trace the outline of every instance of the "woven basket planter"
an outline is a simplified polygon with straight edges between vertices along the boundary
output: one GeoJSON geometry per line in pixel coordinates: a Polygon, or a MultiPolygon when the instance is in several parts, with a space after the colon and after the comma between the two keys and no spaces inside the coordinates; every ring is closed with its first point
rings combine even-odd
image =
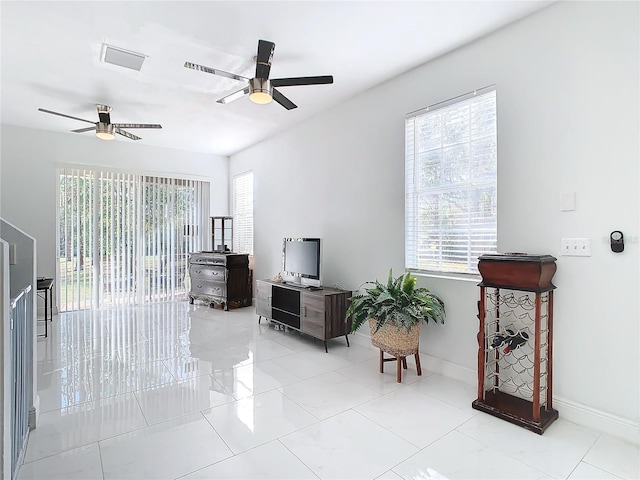
{"type": "Polygon", "coordinates": [[[369,323],[371,340],[372,345],[391,355],[398,357],[405,357],[416,354],[418,351],[421,323],[415,324],[409,332],[403,327],[399,328],[393,323],[387,323],[375,332],[376,322],[374,319],[369,319],[369,323]]]}

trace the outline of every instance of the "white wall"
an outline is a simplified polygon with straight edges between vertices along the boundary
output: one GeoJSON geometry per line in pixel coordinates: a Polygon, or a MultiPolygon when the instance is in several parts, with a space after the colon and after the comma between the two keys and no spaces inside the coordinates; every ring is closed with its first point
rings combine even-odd
{"type": "Polygon", "coordinates": [[[56,206],[57,180],[56,169],[59,165],[74,164],[97,166],[167,176],[175,176],[210,181],[210,215],[228,215],[228,194],[229,158],[225,157],[138,145],[125,139],[106,142],[91,136],[46,131],[3,125],[1,152],[2,158],[0,216],[35,237],[38,244],[38,276],[54,277],[56,252],[56,206]]]}
{"type": "Polygon", "coordinates": [[[10,315],[9,272],[9,247],[7,243],[0,239],[0,360],[0,396],[1,400],[0,415],[0,478],[11,478],[12,459],[11,454],[12,448],[10,431],[12,398],[11,393],[11,340],[9,319],[10,315]]]}
{"type": "MultiPolygon", "coordinates": [[[[399,77],[263,143],[231,156],[230,175],[253,169],[255,186],[255,278],[271,277],[281,269],[281,242],[283,236],[318,236],[324,239],[324,284],[338,283],[355,290],[363,281],[385,277],[390,267],[399,273],[404,266],[404,114],[493,83],[497,86],[499,163],[498,250],[550,254],[557,256],[555,315],[554,394],[566,404],[612,416],[637,432],[639,413],[639,299],[638,229],[639,225],[639,11],[637,2],[563,2],[399,77]],[[590,237],[593,256],[585,258],[559,256],[561,237],[590,237]],[[623,254],[612,254],[604,240],[613,229],[621,229],[629,240],[623,254]],[[561,212],[561,192],[576,192],[577,210],[561,212]]],[[[448,312],[447,325],[425,328],[420,349],[449,365],[455,364],[470,373],[476,371],[477,282],[426,278],[419,281],[444,297],[448,312]]]]}

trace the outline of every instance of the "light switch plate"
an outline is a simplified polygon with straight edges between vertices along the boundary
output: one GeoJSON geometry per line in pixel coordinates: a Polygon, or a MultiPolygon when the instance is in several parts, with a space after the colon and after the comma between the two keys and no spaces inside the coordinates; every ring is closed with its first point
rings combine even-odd
{"type": "Polygon", "coordinates": [[[566,256],[591,256],[590,245],[590,238],[561,238],[561,255],[566,256]]]}
{"type": "Polygon", "coordinates": [[[561,211],[572,211],[576,210],[576,197],[575,192],[561,192],[561,211]]]}

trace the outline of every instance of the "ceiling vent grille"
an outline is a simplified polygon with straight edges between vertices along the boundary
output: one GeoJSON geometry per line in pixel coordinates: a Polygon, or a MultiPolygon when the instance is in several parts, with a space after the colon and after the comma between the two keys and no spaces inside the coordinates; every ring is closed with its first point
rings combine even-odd
{"type": "Polygon", "coordinates": [[[140,71],[143,63],[147,56],[145,55],[120,48],[105,44],[103,44],[101,57],[101,61],[122,67],[140,71]]]}

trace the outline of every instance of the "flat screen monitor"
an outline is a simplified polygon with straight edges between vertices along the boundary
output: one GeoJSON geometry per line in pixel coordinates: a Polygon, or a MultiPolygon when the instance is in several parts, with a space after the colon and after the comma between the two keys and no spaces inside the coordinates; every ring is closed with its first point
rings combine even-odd
{"type": "Polygon", "coordinates": [[[303,279],[318,281],[313,283],[318,285],[321,277],[321,242],[319,238],[285,238],[283,242],[283,271],[286,276],[293,277],[293,283],[309,283],[302,280],[303,279]]]}

